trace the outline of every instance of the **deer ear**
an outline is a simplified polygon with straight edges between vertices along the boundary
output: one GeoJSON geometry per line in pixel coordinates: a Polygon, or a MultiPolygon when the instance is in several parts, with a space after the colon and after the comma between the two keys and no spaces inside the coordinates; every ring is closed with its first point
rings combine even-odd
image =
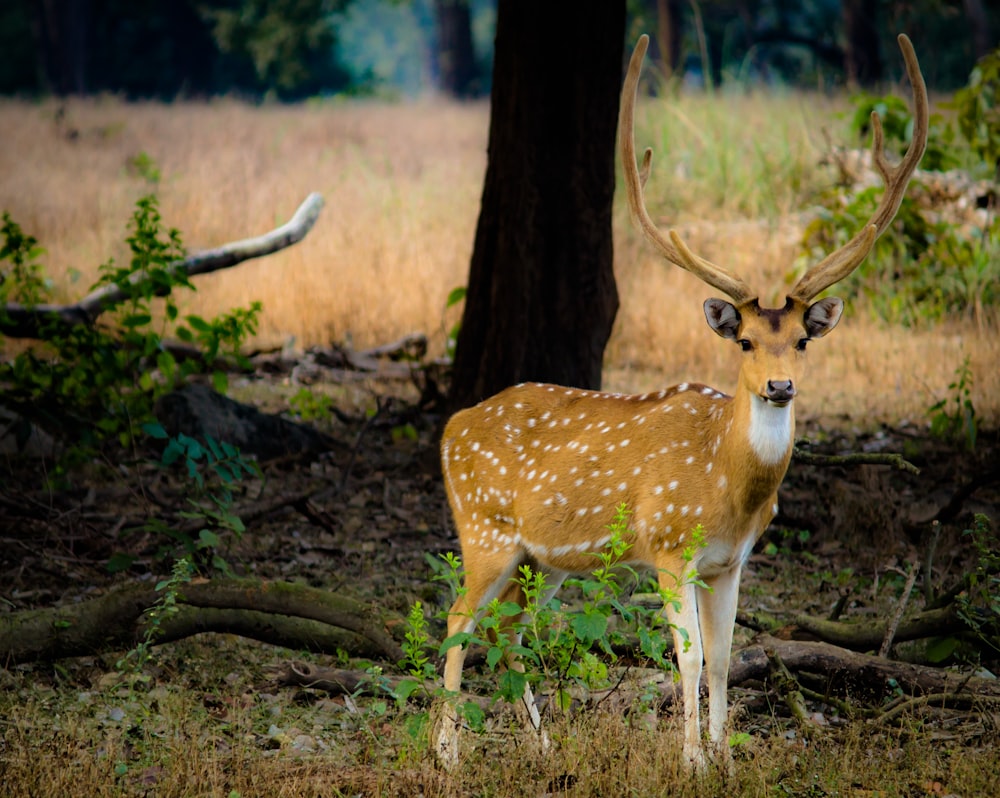
{"type": "Polygon", "coordinates": [[[733,340],[737,338],[741,321],[741,315],[734,305],[727,301],[716,298],[710,298],[705,301],[703,307],[708,324],[717,334],[726,339],[733,340]]]}
{"type": "Polygon", "coordinates": [[[827,297],[816,302],[809,306],[804,317],[804,324],[810,338],[819,338],[827,334],[838,324],[845,306],[841,299],[834,297],[827,297]]]}

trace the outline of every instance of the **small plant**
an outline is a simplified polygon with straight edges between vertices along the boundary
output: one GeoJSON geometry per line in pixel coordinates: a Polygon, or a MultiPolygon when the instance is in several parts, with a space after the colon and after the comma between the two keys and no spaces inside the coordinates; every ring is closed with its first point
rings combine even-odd
{"type": "MultiPolygon", "coordinates": [[[[211,372],[216,389],[225,390],[225,372],[213,370],[219,354],[237,357],[243,342],[256,331],[261,304],[231,311],[208,321],[192,314],[181,320],[174,290],[194,287],[186,273],[174,265],[186,254],[178,231],[163,226],[154,195],[138,200],[126,236],[131,258],[121,267],[110,261],[100,267],[99,278],[92,288],[113,291],[102,318],[110,319],[114,325],[69,324],[57,316],[42,317],[35,336],[47,344],[22,351],[13,360],[0,363],[0,384],[3,390],[3,403],[26,421],[39,425],[69,445],[63,462],[70,465],[89,456],[110,441],[124,447],[132,443],[142,424],[152,420],[154,403],[194,374],[211,372]],[[170,336],[195,346],[199,356],[178,358],[168,344],[170,336]]],[[[47,279],[38,260],[44,251],[5,214],[0,243],[0,300],[15,301],[32,308],[50,299],[47,279]]]]}
{"type": "MultiPolygon", "coordinates": [[[[447,334],[446,339],[446,355],[449,360],[453,361],[459,332],[461,328],[461,319],[452,325],[447,334]]],[[[446,311],[460,303],[466,298],[467,290],[465,286],[459,286],[451,290],[446,300],[445,311],[446,311]]]]}
{"type": "MultiPolygon", "coordinates": [[[[194,488],[187,501],[191,509],[179,515],[193,524],[182,529],[155,519],[145,527],[172,542],[161,546],[159,556],[164,557],[172,556],[178,546],[195,572],[205,574],[216,571],[228,576],[233,571],[221,551],[235,540],[239,540],[245,531],[244,523],[234,510],[234,490],[247,477],[264,478],[257,463],[244,457],[236,446],[207,437],[204,443],[184,434],[170,438],[159,423],[144,424],[144,431],[153,439],[166,441],[159,463],[165,469],[182,465],[194,488]]],[[[131,556],[118,554],[109,563],[110,570],[121,570],[131,565],[131,556]]]]}
{"type": "Polygon", "coordinates": [[[933,404],[928,410],[931,422],[931,433],[938,437],[961,441],[969,452],[975,451],[978,429],[978,423],[971,395],[973,376],[968,355],[955,372],[955,378],[948,386],[951,395],[933,404]]]}
{"type": "MultiPolygon", "coordinates": [[[[635,586],[641,582],[638,574],[625,563],[630,548],[629,511],[624,504],[617,506],[605,546],[595,554],[598,566],[585,578],[567,580],[566,585],[578,587],[583,597],[582,608],[569,612],[556,597],[542,604],[547,588],[545,574],[522,564],[515,579],[525,597],[525,605],[494,599],[487,607],[474,632],[453,634],[440,646],[440,655],[455,645],[477,644],[486,647],[486,663],[494,672],[501,663],[517,658],[525,669],[506,668],[498,677],[494,697],[509,703],[520,701],[526,686],[543,686],[552,693],[554,708],[569,709],[572,687],[586,690],[603,689],[612,685],[607,663],[616,661],[615,646],[625,641],[625,633],[610,622],[615,616],[637,633],[642,653],[662,668],[673,667],[665,655],[669,647],[669,627],[659,608],[630,604],[625,600],[626,586],[620,579],[624,573],[635,586]]],[[[704,585],[693,570],[675,576],[677,590],[657,589],[664,604],[680,607],[679,588],[685,584],[704,585]]],[[[683,554],[690,564],[698,548],[704,545],[704,530],[698,524],[683,554]]],[[[446,569],[449,578],[457,580],[460,563],[452,554],[446,569]]],[[[458,707],[459,712],[481,713],[480,708],[458,707]]]]}
{"type": "Polygon", "coordinates": [[[329,420],[333,414],[333,401],[331,397],[324,394],[313,391],[308,388],[303,387],[288,400],[290,410],[304,422],[323,421],[329,420]]]}
{"type": "Polygon", "coordinates": [[[160,595],[156,602],[145,613],[145,627],[142,640],[121,659],[116,664],[117,669],[122,672],[129,670],[136,674],[140,673],[152,657],[151,648],[164,633],[164,624],[179,611],[178,599],[181,588],[190,582],[195,570],[190,560],[185,557],[174,561],[170,577],[157,583],[156,590],[160,595]]]}
{"type": "Polygon", "coordinates": [[[966,86],[956,92],[952,105],[956,109],[959,129],[970,146],[991,169],[990,178],[1000,178],[1000,49],[996,49],[978,61],[971,73],[966,86]]]}
{"type": "Polygon", "coordinates": [[[970,539],[977,555],[976,568],[966,575],[966,590],[958,595],[958,615],[979,641],[991,651],[991,657],[1000,654],[1000,541],[989,517],[982,513],[974,515],[973,525],[962,533],[970,539]]]}

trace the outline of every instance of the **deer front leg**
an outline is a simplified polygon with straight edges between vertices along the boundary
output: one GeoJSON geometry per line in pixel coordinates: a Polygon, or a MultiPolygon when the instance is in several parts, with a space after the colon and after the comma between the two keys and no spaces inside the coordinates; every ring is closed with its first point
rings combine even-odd
{"type": "Polygon", "coordinates": [[[723,764],[731,762],[731,752],[727,742],[728,703],[727,698],[728,678],[734,626],[737,607],[741,566],[737,566],[716,576],[708,583],[712,591],[700,591],[700,613],[701,633],[705,651],[705,659],[708,678],[709,702],[709,738],[716,755],[723,764]]]}
{"type": "Polygon", "coordinates": [[[670,602],[666,603],[664,610],[667,620],[671,625],[683,695],[684,719],[684,736],[683,751],[685,762],[696,769],[702,769],[705,765],[700,728],[699,691],[703,657],[701,636],[698,618],[699,614],[697,589],[693,584],[676,585],[676,577],[662,569],[659,577],[661,588],[669,594],[679,594],[680,607],[670,602]]]}

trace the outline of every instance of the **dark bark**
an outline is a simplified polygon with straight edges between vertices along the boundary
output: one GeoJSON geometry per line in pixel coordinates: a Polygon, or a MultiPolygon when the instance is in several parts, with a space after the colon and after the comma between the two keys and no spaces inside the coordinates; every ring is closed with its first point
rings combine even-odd
{"type": "Polygon", "coordinates": [[[471,14],[468,0],[434,0],[435,24],[437,36],[436,59],[440,89],[457,98],[462,99],[477,96],[480,91],[471,28],[471,14]]]}
{"type": "Polygon", "coordinates": [[[877,0],[844,0],[842,7],[846,41],[845,56],[846,78],[849,86],[872,86],[882,79],[883,67],[879,48],[877,0]]]}
{"type": "Polygon", "coordinates": [[[75,94],[82,95],[86,92],[85,71],[87,36],[89,17],[89,0],[39,0],[35,5],[37,42],[40,52],[40,59],[47,87],[57,95],[64,96],[75,94]]]}
{"type": "Polygon", "coordinates": [[[532,379],[593,389],[600,387],[603,353],[617,311],[618,297],[614,280],[611,219],[615,177],[614,153],[623,52],[625,5],[621,0],[592,4],[584,14],[571,2],[529,3],[501,0],[498,10],[488,162],[461,330],[458,337],[451,397],[452,408],[466,407],[512,384],[532,379]]]}

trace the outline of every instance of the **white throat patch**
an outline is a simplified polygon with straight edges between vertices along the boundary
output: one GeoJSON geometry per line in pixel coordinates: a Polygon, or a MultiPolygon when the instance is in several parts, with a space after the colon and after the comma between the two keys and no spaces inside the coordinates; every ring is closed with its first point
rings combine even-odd
{"type": "Polygon", "coordinates": [[[764,465],[776,465],[785,457],[792,442],[792,408],[791,403],[784,406],[778,406],[761,400],[757,397],[751,398],[749,438],[751,446],[764,465]]]}

